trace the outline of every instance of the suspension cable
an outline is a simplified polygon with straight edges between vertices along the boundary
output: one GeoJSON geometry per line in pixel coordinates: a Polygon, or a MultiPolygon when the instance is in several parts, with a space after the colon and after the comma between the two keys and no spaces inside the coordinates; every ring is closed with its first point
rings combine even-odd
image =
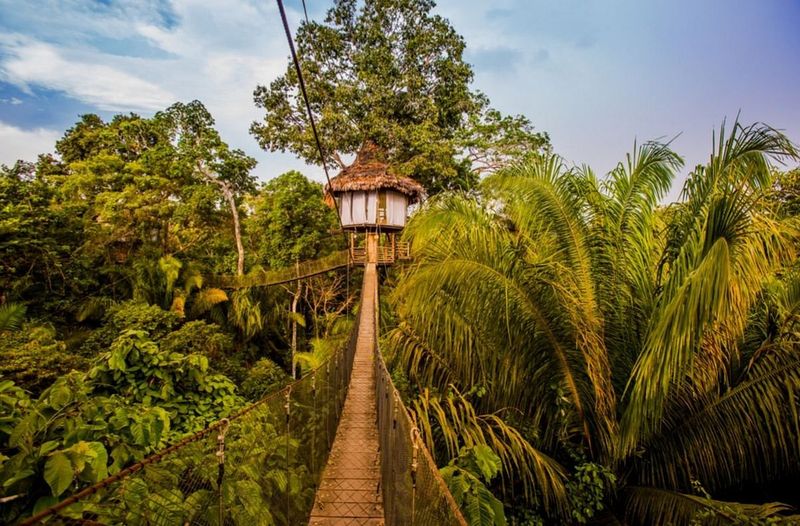
{"type": "MultiPolygon", "coordinates": [[[[294,43],[289,26],[283,2],[283,0],[276,0],[278,5],[287,40],[292,58],[298,78],[299,83],[314,138],[328,185],[329,190],[332,191],[331,182],[327,166],[326,157],[320,140],[313,113],[307,92],[306,87],[299,60],[296,52],[294,43]]],[[[340,212],[337,200],[331,193],[333,200],[337,218],[345,244],[348,241],[342,224],[340,212]]],[[[304,8],[305,10],[305,1],[303,1],[304,8]]]]}

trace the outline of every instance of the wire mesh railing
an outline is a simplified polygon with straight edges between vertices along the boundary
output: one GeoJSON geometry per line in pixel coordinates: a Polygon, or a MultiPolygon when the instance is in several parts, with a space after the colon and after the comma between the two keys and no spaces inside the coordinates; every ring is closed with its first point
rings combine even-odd
{"type": "Polygon", "coordinates": [[[22,522],[21,524],[141,525],[156,526],[200,525],[209,526],[297,525],[307,523],[321,475],[333,441],[347,392],[358,330],[356,322],[347,342],[321,366],[284,388],[164,450],[70,497],[22,522]]]}
{"type": "Polygon", "coordinates": [[[467,526],[467,523],[441,475],[420,434],[394,385],[381,353],[378,343],[379,312],[378,287],[374,287],[376,291],[375,304],[375,354],[377,410],[381,458],[381,485],[383,493],[385,526],[467,526]]]}

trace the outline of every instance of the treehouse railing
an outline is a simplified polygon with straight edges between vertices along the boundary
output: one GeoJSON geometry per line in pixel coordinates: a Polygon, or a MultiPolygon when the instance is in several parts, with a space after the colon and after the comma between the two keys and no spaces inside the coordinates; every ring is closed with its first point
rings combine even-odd
{"type": "MultiPolygon", "coordinates": [[[[411,250],[409,242],[396,242],[394,248],[390,245],[381,245],[377,247],[376,263],[381,264],[390,264],[398,261],[411,259],[411,250]]],[[[350,250],[351,255],[351,259],[354,264],[363,264],[367,262],[367,250],[363,247],[355,247],[350,250]]]]}
{"type": "Polygon", "coordinates": [[[321,366],[280,390],[166,449],[149,457],[33,516],[20,524],[42,524],[209,525],[241,525],[268,524],[289,525],[306,524],[314,501],[314,496],[335,435],[348,387],[358,327],[356,322],[347,342],[321,366]]]}
{"type": "Polygon", "coordinates": [[[397,259],[402,260],[407,260],[411,259],[411,251],[410,242],[398,241],[396,245],[396,255],[397,259]]]}
{"type": "Polygon", "coordinates": [[[362,247],[353,247],[351,250],[351,258],[354,264],[365,264],[367,257],[367,253],[366,248],[362,247]]]}
{"type": "Polygon", "coordinates": [[[377,247],[377,264],[389,264],[393,263],[395,259],[393,251],[391,246],[383,245],[377,247]]]}

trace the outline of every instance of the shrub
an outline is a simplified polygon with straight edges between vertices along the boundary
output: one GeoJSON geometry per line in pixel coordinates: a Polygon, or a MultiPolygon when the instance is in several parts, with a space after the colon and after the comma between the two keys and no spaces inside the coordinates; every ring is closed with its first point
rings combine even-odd
{"type": "Polygon", "coordinates": [[[85,358],[67,351],[64,342],[56,339],[55,331],[52,327],[27,325],[21,331],[7,334],[0,341],[0,377],[13,381],[16,385],[36,395],[53,383],[58,377],[73,370],[83,370],[89,365],[85,358]]]}
{"type": "Polygon", "coordinates": [[[146,332],[152,340],[157,340],[165,336],[178,326],[181,320],[178,313],[164,310],[158,306],[134,301],[127,301],[109,308],[104,318],[104,324],[88,338],[81,350],[82,354],[94,356],[108,350],[114,340],[125,330],[136,330],[146,332]]]}
{"type": "Polygon", "coordinates": [[[242,395],[251,400],[256,400],[262,397],[267,393],[278,389],[284,385],[289,381],[289,376],[274,362],[267,358],[262,358],[254,364],[248,373],[247,377],[241,387],[241,391],[242,395]]]}

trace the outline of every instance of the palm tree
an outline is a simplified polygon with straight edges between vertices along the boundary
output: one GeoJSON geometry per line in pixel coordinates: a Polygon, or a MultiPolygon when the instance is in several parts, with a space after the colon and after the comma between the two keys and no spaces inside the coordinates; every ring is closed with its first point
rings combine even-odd
{"type": "Polygon", "coordinates": [[[616,520],[636,524],[688,524],[696,517],[724,523],[738,516],[766,516],[784,511],[785,507],[722,503],[703,493],[718,495],[743,484],[773,480],[796,469],[800,452],[800,356],[795,352],[798,279],[778,276],[778,271],[794,260],[797,233],[790,220],[778,220],[766,196],[771,180],[770,160],[798,156],[793,145],[781,133],[761,124],[744,127],[736,121],[730,134],[722,128],[708,164],[693,171],[686,182],[680,204],[659,207],[683,161],[665,144],[653,141],[640,145],[602,181],[587,168],[570,169],[554,154],[503,171],[485,180],[480,198],[452,195],[431,201],[406,229],[419,257],[416,265],[403,275],[392,297],[399,321],[388,337],[393,357],[423,389],[415,405],[424,436],[440,455],[452,456],[459,446],[484,443],[499,451],[504,463],[504,492],[522,484],[527,501],[554,521],[616,520]],[[575,470],[589,464],[604,474],[598,481],[601,502],[588,503],[575,470]]]}

